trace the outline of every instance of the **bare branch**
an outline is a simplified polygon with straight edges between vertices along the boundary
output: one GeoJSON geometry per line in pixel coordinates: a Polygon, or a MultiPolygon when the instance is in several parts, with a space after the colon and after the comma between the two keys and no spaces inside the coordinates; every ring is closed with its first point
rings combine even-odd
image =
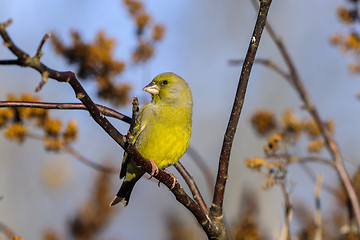
{"type": "Polygon", "coordinates": [[[43,53],[42,52],[42,48],[44,44],[51,35],[52,34],[48,33],[46,34],[45,34],[40,43],[37,49],[35,56],[36,58],[40,59],[43,53]]]}
{"type": "MultiPolygon", "coordinates": [[[[264,59],[258,58],[254,60],[254,63],[261,64],[271,69],[277,73],[285,79],[290,82],[291,76],[282,69],[275,63],[272,60],[268,59],[264,59]]],[[[229,60],[229,63],[235,65],[237,65],[243,63],[244,60],[229,60]]]]}
{"type": "Polygon", "coordinates": [[[133,137],[133,132],[135,125],[137,116],[139,109],[139,105],[138,98],[136,96],[133,98],[132,105],[132,116],[129,129],[127,135],[127,140],[131,139],[130,140],[132,143],[134,136],[133,137]]]}
{"type": "Polygon", "coordinates": [[[265,25],[268,12],[272,1],[270,0],[260,0],[261,3],[257,19],[253,33],[243,65],[235,98],[232,110],[226,131],[224,137],[219,163],[216,183],[212,205],[210,211],[210,215],[215,219],[222,220],[223,216],[223,203],[225,187],[228,177],[228,170],[230,154],[234,137],[244,101],[247,85],[250,75],[251,70],[259,44],[262,33],[265,25]]]}
{"type": "MultiPolygon", "coordinates": [[[[39,102],[34,102],[14,101],[0,101],[0,108],[5,107],[23,107],[34,108],[51,109],[72,110],[87,110],[86,106],[84,104],[80,103],[61,103],[39,102]]],[[[96,104],[97,107],[102,114],[106,116],[112,117],[118,119],[127,123],[131,123],[131,118],[121,113],[120,113],[113,109],[106,107],[102,105],[96,104]]]]}
{"type": "Polygon", "coordinates": [[[17,65],[18,64],[18,60],[0,60],[0,65],[17,65]]]}
{"type": "Polygon", "coordinates": [[[295,156],[288,153],[268,153],[265,155],[269,158],[281,158],[286,159],[287,163],[287,164],[298,163],[312,162],[316,162],[331,166],[331,167],[335,167],[334,166],[333,162],[326,158],[323,158],[319,156],[314,155],[312,156],[305,156],[303,157],[299,156],[295,156]]]}
{"type": "Polygon", "coordinates": [[[184,179],[192,193],[194,199],[199,205],[201,209],[205,212],[209,211],[208,210],[204,200],[193,178],[184,167],[180,162],[177,162],[174,166],[178,171],[184,179]]]}
{"type": "Polygon", "coordinates": [[[38,86],[36,87],[35,91],[37,92],[41,90],[42,88],[46,83],[48,79],[48,71],[47,73],[46,71],[42,73],[42,79],[38,86]]]}

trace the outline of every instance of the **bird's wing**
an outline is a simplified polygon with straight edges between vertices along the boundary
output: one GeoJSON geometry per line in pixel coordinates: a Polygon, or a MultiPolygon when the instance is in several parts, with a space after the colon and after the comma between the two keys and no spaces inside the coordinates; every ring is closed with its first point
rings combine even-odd
{"type": "MultiPolygon", "coordinates": [[[[148,104],[141,108],[137,116],[133,132],[134,138],[132,144],[135,144],[139,138],[139,137],[143,132],[146,127],[153,117],[154,113],[150,104],[148,104]]],[[[124,155],[121,168],[120,174],[120,178],[123,178],[126,174],[128,161],[127,154],[125,151],[124,155]]]]}

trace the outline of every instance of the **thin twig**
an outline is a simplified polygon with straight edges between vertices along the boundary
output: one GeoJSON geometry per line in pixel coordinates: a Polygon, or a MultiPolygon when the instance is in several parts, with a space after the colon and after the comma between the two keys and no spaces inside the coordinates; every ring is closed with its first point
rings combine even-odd
{"type": "Polygon", "coordinates": [[[318,174],[316,182],[316,185],[314,193],[315,199],[315,215],[314,219],[315,225],[315,233],[314,240],[322,240],[322,218],[321,209],[320,194],[322,183],[323,178],[322,174],[318,174]]]}
{"type": "Polygon", "coordinates": [[[39,59],[40,59],[43,53],[42,52],[42,48],[45,43],[50,36],[51,38],[51,33],[48,33],[44,35],[37,49],[36,53],[34,57],[38,58],[39,59]]]}
{"type": "Polygon", "coordinates": [[[190,190],[192,193],[194,199],[199,205],[202,210],[206,212],[208,211],[208,209],[202,196],[193,178],[184,167],[180,162],[177,162],[174,166],[184,179],[187,184],[188,185],[190,190]]]}
{"type": "Polygon", "coordinates": [[[319,156],[314,155],[312,156],[307,156],[303,157],[299,156],[295,156],[288,153],[275,153],[277,152],[271,153],[270,152],[266,154],[266,157],[271,158],[281,158],[286,159],[287,163],[287,164],[298,163],[312,162],[316,162],[331,166],[332,167],[334,166],[333,162],[326,158],[323,158],[319,156]]]}
{"type": "MultiPolygon", "coordinates": [[[[84,104],[80,103],[58,103],[42,102],[8,101],[0,101],[0,108],[7,107],[23,107],[34,108],[51,109],[72,110],[87,110],[86,106],[84,104]]],[[[131,123],[131,118],[121,113],[120,113],[113,109],[106,107],[102,105],[96,104],[96,105],[102,114],[106,116],[112,117],[118,119],[127,123],[131,123]]]]}
{"type": "Polygon", "coordinates": [[[18,64],[18,60],[0,60],[0,65],[17,65],[18,64]]]}
{"type": "Polygon", "coordinates": [[[138,99],[136,96],[133,98],[132,105],[132,116],[130,124],[129,129],[126,136],[126,141],[132,143],[134,138],[134,131],[133,133],[136,123],[137,115],[139,111],[139,104],[138,99]]]}
{"type": "Polygon", "coordinates": [[[37,92],[41,90],[42,88],[46,83],[48,79],[48,72],[43,72],[42,75],[42,79],[38,86],[36,87],[35,91],[37,92]]]}
{"type": "Polygon", "coordinates": [[[215,219],[222,220],[223,216],[223,206],[225,187],[228,177],[228,169],[231,150],[237,126],[245,99],[245,95],[250,74],[255,57],[266,21],[267,16],[272,0],[261,0],[260,7],[253,33],[249,45],[248,49],[241,72],[232,110],[226,131],[224,137],[222,148],[220,156],[217,176],[212,204],[210,211],[210,215],[215,219]]]}
{"type": "MultiPolygon", "coordinates": [[[[51,35],[52,34],[48,33],[44,35],[37,49],[35,56],[34,55],[33,59],[37,59],[39,61],[42,55],[43,55],[42,48],[43,46],[47,40],[51,35]]],[[[44,72],[42,72],[42,79],[38,86],[36,87],[35,91],[37,92],[41,90],[44,85],[45,85],[48,79],[48,72],[46,71],[44,72]]]]}
{"type": "Polygon", "coordinates": [[[131,120],[128,134],[133,134],[133,130],[135,126],[137,115],[139,111],[139,105],[138,98],[136,96],[133,98],[132,105],[132,122],[131,120]]]}
{"type": "Polygon", "coordinates": [[[318,157],[320,156],[313,156],[297,157],[291,156],[289,159],[288,163],[290,164],[293,163],[301,163],[312,162],[323,163],[321,164],[327,165],[331,167],[335,167],[334,166],[333,162],[329,161],[329,159],[318,157]]]}
{"type": "MultiPolygon", "coordinates": [[[[254,63],[259,64],[261,64],[271,69],[277,73],[285,79],[289,81],[290,81],[291,76],[282,69],[275,63],[272,60],[268,59],[264,59],[258,58],[254,60],[254,63]]],[[[233,65],[237,65],[243,63],[244,60],[229,60],[229,63],[233,65]]]]}

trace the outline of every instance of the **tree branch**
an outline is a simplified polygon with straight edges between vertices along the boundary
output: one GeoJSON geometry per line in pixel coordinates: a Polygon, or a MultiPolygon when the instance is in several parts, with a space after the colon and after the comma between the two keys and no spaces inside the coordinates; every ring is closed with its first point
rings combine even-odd
{"type": "Polygon", "coordinates": [[[240,115],[244,102],[247,85],[252,67],[259,44],[262,33],[265,25],[268,12],[272,1],[270,0],[260,0],[260,7],[255,27],[253,33],[243,65],[235,98],[232,110],[226,131],[224,137],[219,163],[218,171],[212,205],[210,211],[210,216],[221,221],[223,217],[223,202],[226,182],[228,177],[228,168],[231,149],[237,126],[240,115]]]}
{"type": "MultiPolygon", "coordinates": [[[[0,101],[0,108],[5,107],[23,107],[34,108],[51,109],[72,110],[87,110],[86,106],[84,104],[80,103],[61,103],[39,102],[35,102],[15,101],[0,101]]],[[[106,107],[102,105],[96,104],[96,106],[103,115],[115,118],[125,122],[125,123],[129,123],[131,122],[131,118],[121,113],[120,113],[113,109],[106,107]]]]}
{"type": "Polygon", "coordinates": [[[133,98],[132,105],[132,117],[130,122],[130,126],[128,131],[128,135],[129,133],[133,138],[133,130],[135,126],[137,115],[139,111],[139,105],[138,98],[136,96],[133,98]]]}
{"type": "Polygon", "coordinates": [[[17,65],[18,64],[18,60],[0,60],[0,65],[17,65]]]}
{"type": "MultiPolygon", "coordinates": [[[[285,79],[289,81],[289,84],[290,82],[291,76],[287,73],[271,60],[269,59],[264,59],[258,58],[254,60],[254,63],[259,64],[261,64],[271,69],[277,73],[285,79]]],[[[244,60],[229,60],[229,63],[233,65],[237,65],[243,63],[244,60]]]]}
{"type": "Polygon", "coordinates": [[[329,166],[334,167],[334,166],[333,162],[326,158],[323,158],[316,155],[304,156],[303,157],[289,154],[290,153],[267,153],[266,156],[270,158],[282,158],[286,159],[287,163],[288,164],[299,163],[312,162],[316,162],[324,164],[329,166]]]}
{"type": "Polygon", "coordinates": [[[184,179],[192,193],[194,199],[198,204],[201,209],[205,212],[209,211],[208,210],[204,200],[193,178],[184,167],[180,162],[177,162],[174,166],[178,171],[184,179]]]}

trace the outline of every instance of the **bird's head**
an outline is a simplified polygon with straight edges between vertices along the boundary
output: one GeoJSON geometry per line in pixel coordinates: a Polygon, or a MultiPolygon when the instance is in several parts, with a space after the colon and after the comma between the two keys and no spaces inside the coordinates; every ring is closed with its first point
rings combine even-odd
{"type": "Polygon", "coordinates": [[[152,98],[155,103],[166,103],[173,104],[188,105],[192,106],[192,98],[191,91],[188,85],[184,79],[177,75],[173,73],[169,72],[165,72],[158,75],[153,79],[151,83],[144,87],[143,90],[151,94],[152,94],[152,98]]]}

